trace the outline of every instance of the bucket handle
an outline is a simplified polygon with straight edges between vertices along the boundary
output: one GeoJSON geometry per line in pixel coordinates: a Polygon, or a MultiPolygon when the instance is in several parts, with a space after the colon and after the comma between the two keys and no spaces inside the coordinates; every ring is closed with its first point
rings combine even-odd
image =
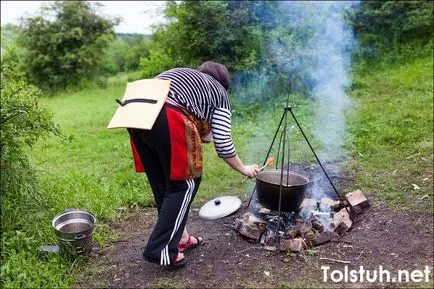
{"type": "Polygon", "coordinates": [[[80,240],[86,237],[86,235],[84,234],[77,234],[79,235],[75,235],[74,238],[76,240],[80,240]]]}

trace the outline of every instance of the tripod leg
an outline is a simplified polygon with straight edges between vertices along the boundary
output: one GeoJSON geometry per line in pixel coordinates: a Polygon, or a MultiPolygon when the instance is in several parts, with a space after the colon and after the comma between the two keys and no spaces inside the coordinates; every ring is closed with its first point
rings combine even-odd
{"type": "MultiPolygon", "coordinates": [[[[329,176],[323,166],[316,153],[310,143],[307,137],[301,127],[298,121],[293,113],[291,108],[289,108],[289,110],[293,118],[301,132],[309,147],[313,153],[317,161],[325,175],[335,192],[339,199],[341,203],[341,204],[345,205],[344,201],[346,198],[341,196],[337,190],[329,176]]],[[[346,206],[344,206],[344,207],[350,216],[351,217],[352,215],[346,206]]],[[[348,203],[350,202],[346,202],[350,207],[351,210],[351,204],[348,203]]]]}
{"type": "MultiPolygon", "coordinates": [[[[263,165],[265,165],[266,162],[268,158],[275,141],[278,133],[279,131],[286,114],[287,114],[287,111],[285,110],[283,115],[282,116],[277,129],[274,136],[264,161],[263,165]]],[[[253,189],[249,199],[248,206],[246,207],[250,207],[250,204],[254,194],[256,190],[256,184],[254,188],[255,189],[253,189]]]]}

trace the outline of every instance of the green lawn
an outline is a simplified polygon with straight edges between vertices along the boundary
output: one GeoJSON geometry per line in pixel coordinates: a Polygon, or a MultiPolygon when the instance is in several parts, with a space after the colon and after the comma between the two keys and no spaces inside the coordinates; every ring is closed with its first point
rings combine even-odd
{"type": "Polygon", "coordinates": [[[353,137],[353,156],[355,160],[352,168],[356,172],[356,179],[359,187],[379,200],[401,209],[422,210],[432,210],[433,184],[433,61],[431,56],[426,58],[417,59],[410,63],[384,67],[372,71],[365,70],[363,74],[355,77],[354,83],[355,87],[351,94],[356,106],[356,114],[350,118],[350,130],[353,137]]]}
{"type": "MultiPolygon", "coordinates": [[[[52,243],[56,240],[50,223],[53,216],[68,208],[81,208],[93,212],[98,218],[95,240],[102,243],[117,237],[107,226],[107,222],[121,217],[126,208],[153,205],[152,195],[144,175],[134,173],[128,135],[125,130],[109,130],[105,128],[117,106],[114,99],[122,97],[128,76],[124,74],[109,80],[107,88],[83,90],[79,92],[58,94],[54,97],[42,99],[40,104],[49,108],[54,114],[55,121],[61,126],[64,134],[72,136],[72,142],[63,141],[55,136],[39,142],[31,152],[32,163],[38,172],[41,200],[36,200],[36,209],[27,210],[25,205],[17,205],[16,214],[2,220],[10,229],[16,221],[20,224],[20,229],[11,229],[2,237],[6,251],[2,252],[2,286],[7,287],[64,287],[71,283],[75,270],[80,267],[81,262],[73,262],[58,256],[38,257],[38,245],[52,243]]],[[[389,205],[414,210],[432,210],[430,202],[432,198],[433,132],[432,58],[426,58],[402,65],[384,67],[372,67],[370,71],[355,72],[353,88],[349,91],[355,106],[352,114],[348,115],[350,136],[345,145],[352,159],[345,166],[353,171],[356,178],[356,186],[372,197],[389,205]]],[[[253,107],[234,106],[233,137],[240,155],[245,162],[262,163],[283,111],[285,95],[266,104],[257,104],[253,107]]],[[[233,171],[216,156],[211,143],[205,146],[205,166],[202,184],[194,204],[198,206],[216,196],[229,194],[244,197],[250,193],[252,182],[241,183],[243,177],[233,171]]],[[[307,134],[311,137],[312,121],[316,104],[296,96],[291,96],[291,104],[297,117],[307,134]]],[[[312,161],[313,157],[297,131],[292,128],[292,160],[297,161],[312,161]]],[[[316,147],[317,140],[310,138],[316,147]]]]}

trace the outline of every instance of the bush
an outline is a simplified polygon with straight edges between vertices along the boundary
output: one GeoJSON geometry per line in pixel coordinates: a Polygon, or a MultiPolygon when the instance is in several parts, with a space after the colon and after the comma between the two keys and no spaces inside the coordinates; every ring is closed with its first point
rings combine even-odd
{"type": "Polygon", "coordinates": [[[23,20],[21,24],[22,34],[18,40],[26,49],[25,65],[30,80],[43,89],[54,90],[74,87],[84,80],[94,79],[100,72],[104,51],[108,44],[113,39],[114,33],[113,28],[119,19],[110,19],[97,15],[95,5],[87,1],[56,1],[42,8],[38,15],[23,20]]]}
{"type": "Polygon", "coordinates": [[[0,190],[2,201],[2,217],[11,218],[12,223],[10,224],[3,219],[2,225],[10,225],[14,224],[13,212],[20,212],[15,209],[21,205],[27,206],[39,199],[34,196],[28,196],[27,193],[34,192],[34,178],[31,172],[27,156],[25,151],[26,147],[32,147],[37,141],[41,137],[48,133],[53,133],[56,135],[61,135],[59,128],[52,120],[52,115],[45,109],[38,105],[38,97],[41,96],[41,91],[36,87],[27,83],[24,74],[17,71],[16,63],[12,61],[1,64],[1,72],[0,137],[0,152],[1,186],[0,190]],[[9,208],[3,206],[12,200],[13,207],[9,208]]]}
{"type": "MultiPolygon", "coordinates": [[[[31,169],[26,150],[34,145],[40,138],[49,133],[61,136],[60,128],[53,122],[51,113],[38,105],[38,98],[43,94],[38,88],[27,83],[24,73],[18,72],[17,64],[12,54],[8,54],[1,66],[0,138],[0,193],[1,199],[2,265],[1,269],[2,281],[2,287],[12,287],[49,286],[49,283],[44,283],[50,277],[38,279],[45,284],[30,284],[26,281],[32,277],[26,276],[26,272],[18,272],[21,265],[32,258],[38,244],[34,240],[35,231],[29,230],[29,220],[48,212],[46,201],[39,190],[35,173],[31,169]]],[[[36,268],[34,272],[38,272],[41,268],[36,268]]]]}

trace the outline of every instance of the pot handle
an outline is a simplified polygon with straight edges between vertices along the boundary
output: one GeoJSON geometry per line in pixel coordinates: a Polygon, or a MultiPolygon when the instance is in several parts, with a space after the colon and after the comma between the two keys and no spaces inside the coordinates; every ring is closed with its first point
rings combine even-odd
{"type": "Polygon", "coordinates": [[[74,238],[76,240],[80,240],[86,237],[86,235],[84,234],[77,234],[79,235],[75,235],[74,238]]]}

